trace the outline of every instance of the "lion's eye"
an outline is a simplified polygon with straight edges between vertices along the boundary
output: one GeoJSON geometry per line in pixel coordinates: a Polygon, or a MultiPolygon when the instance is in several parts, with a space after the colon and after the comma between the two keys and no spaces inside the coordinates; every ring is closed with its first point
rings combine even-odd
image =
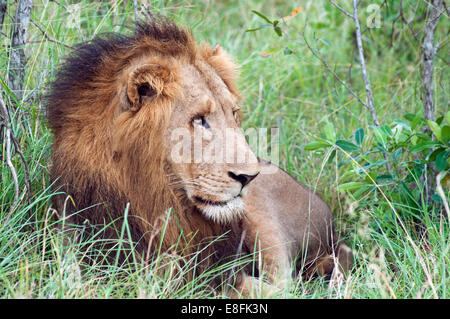
{"type": "Polygon", "coordinates": [[[210,127],[204,116],[195,116],[192,120],[192,121],[194,125],[203,126],[203,127],[209,129],[207,128],[211,128],[210,127]]]}

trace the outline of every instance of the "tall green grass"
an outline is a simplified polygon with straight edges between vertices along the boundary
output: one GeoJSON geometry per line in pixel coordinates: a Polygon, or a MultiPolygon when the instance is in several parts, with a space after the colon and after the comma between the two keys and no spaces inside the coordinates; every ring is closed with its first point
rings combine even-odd
{"type": "MultiPolygon", "coordinates": [[[[313,280],[296,279],[275,297],[308,298],[448,298],[450,293],[449,258],[449,227],[447,219],[440,220],[423,201],[418,204],[423,213],[420,222],[425,232],[416,230],[415,221],[395,214],[402,203],[396,199],[370,193],[361,200],[346,192],[338,192],[338,186],[349,181],[349,166],[338,166],[337,162],[327,163],[327,155],[304,151],[303,146],[317,137],[325,137],[322,128],[328,122],[332,122],[337,138],[348,139],[359,126],[370,132],[371,118],[364,108],[327,72],[307,48],[301,38],[302,31],[308,39],[318,39],[313,42],[337,73],[363,95],[364,89],[352,35],[353,23],[325,1],[242,1],[206,2],[205,1],[153,1],[150,7],[153,12],[164,14],[191,28],[199,42],[219,43],[235,57],[240,66],[241,76],[238,83],[243,97],[244,127],[280,127],[280,165],[301,182],[317,190],[334,211],[338,230],[355,252],[355,270],[347,279],[337,278],[327,282],[320,278],[313,280]],[[279,37],[269,28],[252,33],[244,31],[263,24],[261,19],[250,11],[257,10],[273,18],[286,16],[299,5],[305,10],[289,21],[288,37],[279,37]],[[297,50],[298,56],[283,54],[285,46],[297,50]],[[268,58],[260,56],[263,51],[272,52],[268,58]]],[[[22,189],[19,207],[10,218],[6,218],[14,196],[12,178],[6,165],[1,166],[0,217],[0,295],[4,298],[170,298],[221,297],[201,277],[187,282],[180,277],[196,264],[195,255],[187,263],[175,256],[162,253],[148,265],[135,255],[128,264],[114,263],[109,267],[92,264],[80,268],[80,263],[91,254],[101,254],[75,239],[68,241],[56,212],[51,207],[52,190],[48,174],[51,150],[51,135],[43,117],[44,109],[40,98],[69,48],[47,40],[31,22],[28,36],[30,41],[25,48],[28,60],[24,103],[11,114],[13,132],[20,143],[30,168],[33,190],[32,203],[27,203],[23,168],[17,155],[14,159],[22,189]]],[[[381,123],[387,124],[407,113],[416,113],[421,110],[420,51],[408,28],[395,19],[398,13],[394,4],[381,9],[381,28],[364,30],[364,43],[377,112],[381,123]]],[[[134,22],[133,1],[82,1],[78,2],[35,0],[32,19],[41,26],[51,38],[72,45],[104,32],[130,32],[134,22]]],[[[436,35],[444,45],[435,61],[435,100],[437,111],[448,111],[448,66],[446,62],[448,17],[443,16],[436,35]]],[[[9,41],[3,34],[0,38],[0,77],[6,81],[9,68],[9,41]]],[[[404,1],[406,14],[415,9],[424,11],[425,1],[404,1]]],[[[116,248],[124,248],[120,241],[128,241],[129,234],[126,223],[116,248]]],[[[12,19],[7,15],[1,32],[10,34],[12,19]]],[[[368,13],[363,10],[369,2],[362,1],[360,18],[363,25],[368,13]]],[[[14,100],[13,94],[3,89],[4,101],[14,100]]],[[[8,12],[13,15],[16,3],[11,1],[8,12]]],[[[420,21],[413,25],[418,31],[424,24],[420,21]]],[[[5,156],[5,145],[1,145],[3,161],[5,156]]],[[[226,265],[221,271],[229,270],[234,265],[226,265]]],[[[382,1],[370,1],[381,5],[382,1]]]]}

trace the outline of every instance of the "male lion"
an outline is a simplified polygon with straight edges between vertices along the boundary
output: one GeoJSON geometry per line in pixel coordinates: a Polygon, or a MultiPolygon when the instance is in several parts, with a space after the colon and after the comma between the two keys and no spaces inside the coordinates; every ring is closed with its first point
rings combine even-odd
{"type": "Polygon", "coordinates": [[[265,275],[277,286],[301,270],[303,274],[330,275],[338,261],[343,271],[351,269],[352,257],[350,249],[339,241],[334,231],[332,214],[324,202],[310,190],[273,165],[257,159],[250,149],[239,127],[239,94],[235,83],[236,67],[220,46],[197,45],[191,33],[164,18],[158,18],[151,22],[139,24],[132,36],[110,35],[82,44],[68,57],[56,76],[47,99],[48,122],[54,135],[51,178],[65,193],[54,197],[54,206],[77,224],[105,229],[105,237],[116,238],[128,203],[128,222],[136,251],[147,255],[159,249],[170,250],[177,246],[177,253],[200,252],[200,270],[229,261],[241,254],[256,252],[259,268],[239,271],[235,279],[235,291],[248,295],[256,280],[248,274],[265,275]],[[238,154],[246,154],[246,161],[207,161],[194,158],[197,139],[180,142],[174,139],[174,131],[201,133],[201,150],[213,145],[228,152],[221,137],[225,131],[230,131],[238,154]],[[174,160],[173,146],[180,143],[184,147],[193,148],[194,152],[184,154],[181,160],[174,160]],[[272,169],[272,174],[258,174],[265,168],[272,169]]]}

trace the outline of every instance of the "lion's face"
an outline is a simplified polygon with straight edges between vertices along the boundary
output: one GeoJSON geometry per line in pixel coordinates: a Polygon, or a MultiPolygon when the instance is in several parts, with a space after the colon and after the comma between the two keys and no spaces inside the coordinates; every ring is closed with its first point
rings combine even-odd
{"type": "Polygon", "coordinates": [[[239,108],[237,97],[232,94],[222,80],[208,64],[199,62],[197,66],[187,65],[181,69],[182,89],[182,97],[175,102],[171,120],[166,135],[168,139],[166,145],[171,145],[167,158],[173,169],[174,173],[183,186],[187,196],[207,217],[219,221],[228,221],[242,213],[244,204],[242,198],[245,194],[245,188],[252,179],[258,174],[259,170],[257,159],[250,149],[239,127],[237,112],[239,108]]]}
{"type": "MultiPolygon", "coordinates": [[[[165,108],[170,111],[166,116],[167,123],[161,128],[163,149],[155,149],[154,152],[164,152],[165,169],[172,188],[184,191],[188,199],[208,218],[214,221],[224,223],[240,217],[244,210],[243,196],[245,196],[247,184],[260,173],[258,159],[250,149],[240,128],[238,114],[239,107],[238,98],[229,88],[216,69],[203,59],[199,59],[194,62],[169,60],[165,62],[142,59],[133,65],[127,76],[127,102],[131,109],[136,108],[138,112],[146,112],[150,118],[156,114],[149,109],[165,108]]],[[[154,121],[154,117],[147,120],[154,121]]]]}

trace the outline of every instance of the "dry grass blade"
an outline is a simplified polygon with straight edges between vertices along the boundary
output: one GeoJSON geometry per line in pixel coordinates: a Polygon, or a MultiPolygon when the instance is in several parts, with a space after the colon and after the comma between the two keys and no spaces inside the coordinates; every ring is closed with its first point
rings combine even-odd
{"type": "Polygon", "coordinates": [[[0,91],[0,113],[3,118],[3,125],[6,131],[6,161],[11,173],[14,183],[14,198],[12,204],[11,204],[9,213],[6,219],[10,218],[16,207],[18,201],[19,193],[19,185],[16,171],[14,166],[11,160],[11,135],[12,137],[11,127],[8,110],[0,91]]]}
{"type": "Polygon", "coordinates": [[[17,173],[11,159],[12,157],[11,152],[12,142],[14,145],[15,151],[20,157],[24,167],[25,186],[27,190],[28,196],[28,204],[31,204],[32,196],[32,191],[31,184],[29,167],[24,155],[21,149],[21,146],[12,132],[10,119],[8,109],[4,101],[0,90],[0,113],[3,119],[2,128],[4,125],[6,132],[6,161],[12,175],[14,183],[15,194],[13,202],[10,208],[9,216],[13,213],[19,200],[19,184],[18,180],[17,173]]]}

